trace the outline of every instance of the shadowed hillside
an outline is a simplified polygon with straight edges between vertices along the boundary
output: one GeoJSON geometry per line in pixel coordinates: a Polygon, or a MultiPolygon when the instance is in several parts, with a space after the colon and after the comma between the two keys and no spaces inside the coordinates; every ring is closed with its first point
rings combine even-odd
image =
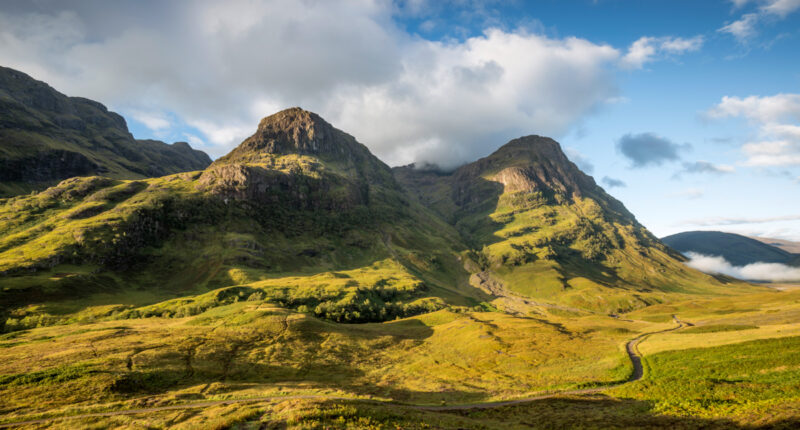
{"type": "Polygon", "coordinates": [[[101,104],[84,98],[65,96],[47,85],[13,69],[0,67],[0,197],[25,193],[46,188],[61,180],[77,176],[101,175],[117,179],[140,179],[205,168],[212,162],[205,153],[192,149],[186,141],[169,144],[154,140],[135,140],[128,130],[124,119],[101,104]]]}

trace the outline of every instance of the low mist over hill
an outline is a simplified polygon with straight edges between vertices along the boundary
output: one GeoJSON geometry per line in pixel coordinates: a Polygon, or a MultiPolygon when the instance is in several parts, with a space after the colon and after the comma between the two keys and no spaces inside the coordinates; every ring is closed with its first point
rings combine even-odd
{"type": "MultiPolygon", "coordinates": [[[[662,238],[663,242],[690,257],[689,266],[708,273],[721,274],[754,281],[800,281],[800,255],[791,253],[780,247],[771,245],[772,239],[758,239],[730,233],[707,231],[694,231],[681,233],[662,238]]],[[[783,241],[784,247],[789,247],[793,242],[783,241]]]]}

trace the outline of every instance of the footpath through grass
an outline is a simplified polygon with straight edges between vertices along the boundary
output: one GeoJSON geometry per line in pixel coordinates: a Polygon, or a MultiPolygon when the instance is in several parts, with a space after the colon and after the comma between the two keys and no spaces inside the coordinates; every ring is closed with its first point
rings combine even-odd
{"type": "Polygon", "coordinates": [[[735,418],[743,422],[779,420],[800,415],[800,337],[783,338],[759,340],[710,348],[700,348],[663,352],[645,357],[646,379],[611,390],[609,394],[622,398],[650,402],[654,413],[709,418],[722,417],[735,418]]]}

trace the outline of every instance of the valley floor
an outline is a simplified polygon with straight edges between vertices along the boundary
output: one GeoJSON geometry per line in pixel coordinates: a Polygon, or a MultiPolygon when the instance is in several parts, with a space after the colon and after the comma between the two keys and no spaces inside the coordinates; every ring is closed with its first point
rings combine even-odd
{"type": "Polygon", "coordinates": [[[800,288],[785,288],[751,294],[657,305],[616,317],[593,314],[573,315],[562,309],[542,308],[528,316],[454,308],[385,323],[336,324],[253,299],[224,305],[193,316],[84,321],[10,332],[0,337],[0,423],[14,427],[43,428],[549,428],[664,428],[795,428],[800,422],[800,288]],[[637,373],[625,349],[630,341],[651,332],[631,346],[642,354],[643,378],[629,382],[637,373]],[[685,325],[676,329],[673,314],[685,325]],[[493,403],[524,398],[520,403],[493,403]]]}

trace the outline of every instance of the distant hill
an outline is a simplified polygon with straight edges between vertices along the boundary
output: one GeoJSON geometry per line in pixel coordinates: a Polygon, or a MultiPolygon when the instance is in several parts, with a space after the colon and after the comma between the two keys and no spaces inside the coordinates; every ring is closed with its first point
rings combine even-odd
{"type": "Polygon", "coordinates": [[[778,263],[789,264],[796,263],[798,256],[778,247],[763,242],[759,240],[736,234],[714,231],[690,231],[668,236],[661,239],[665,244],[682,253],[694,252],[706,255],[722,256],[733,265],[740,266],[758,262],[778,263]]]}
{"type": "Polygon", "coordinates": [[[25,194],[33,190],[41,190],[68,178],[79,176],[100,175],[117,179],[140,179],[203,169],[212,162],[206,153],[193,149],[185,142],[170,144],[154,140],[136,140],[129,132],[124,118],[97,102],[79,97],[69,97],[19,71],[0,66],[0,197],[25,194]]]}
{"type": "Polygon", "coordinates": [[[800,257],[800,242],[797,242],[780,239],[751,236],[749,237],[763,243],[776,247],[793,254],[798,254],[798,257],[800,257]]]}

